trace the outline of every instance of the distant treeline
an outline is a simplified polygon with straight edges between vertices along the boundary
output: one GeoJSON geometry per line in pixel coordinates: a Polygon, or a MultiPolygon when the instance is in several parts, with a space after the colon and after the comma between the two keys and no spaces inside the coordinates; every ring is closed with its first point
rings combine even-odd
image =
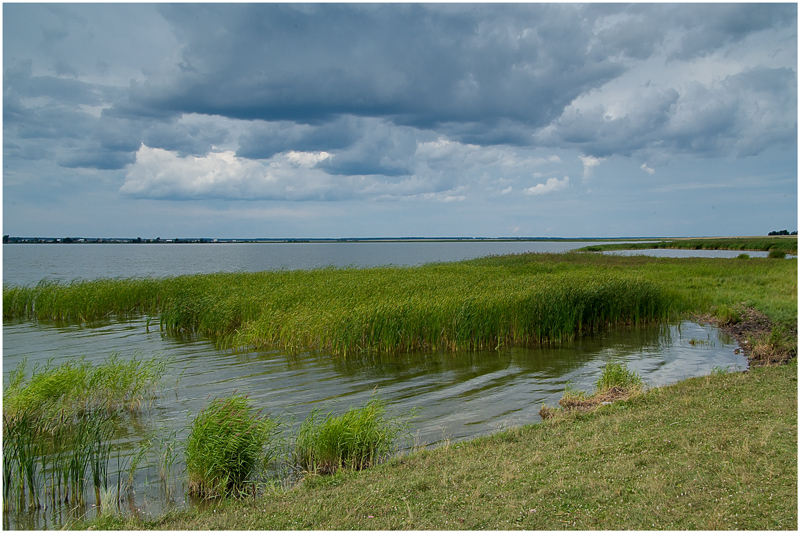
{"type": "Polygon", "coordinates": [[[783,229],[785,230],[776,231],[772,231],[768,233],[769,236],[790,235],[797,235],[797,231],[794,231],[790,233],[789,234],[788,230],[783,229]]]}

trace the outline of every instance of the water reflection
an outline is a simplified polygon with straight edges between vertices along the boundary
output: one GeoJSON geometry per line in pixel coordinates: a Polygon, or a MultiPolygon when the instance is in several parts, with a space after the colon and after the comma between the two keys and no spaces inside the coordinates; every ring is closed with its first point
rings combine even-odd
{"type": "MultiPolygon", "coordinates": [[[[539,421],[538,411],[543,403],[555,405],[568,384],[590,391],[606,362],[625,362],[652,387],[711,372],[715,367],[745,369],[747,360],[733,351],[737,346],[714,329],[692,323],[615,329],[555,347],[527,348],[518,347],[487,351],[447,353],[361,354],[338,358],[319,352],[289,354],[275,350],[244,352],[219,351],[202,338],[173,338],[146,327],[146,318],[132,321],[62,326],[29,323],[4,324],[3,372],[10,372],[26,357],[29,367],[52,358],[56,364],[62,359],[82,356],[97,364],[116,351],[124,357],[165,357],[170,362],[160,398],[140,415],[134,416],[116,437],[123,463],[130,460],[144,438],[184,440],[191,417],[216,397],[238,392],[249,394],[255,405],[274,415],[282,415],[294,421],[295,428],[315,406],[323,405],[335,411],[366,402],[376,390],[397,413],[422,408],[414,425],[417,441],[429,444],[473,437],[503,428],[539,421]]],[[[158,480],[156,452],[151,453],[149,467],[138,473],[133,503],[144,512],[159,513],[163,503],[158,480]]],[[[8,522],[9,527],[40,528],[53,527],[60,518],[51,514],[44,518],[29,518],[35,522],[8,522]]],[[[173,479],[177,479],[183,465],[175,461],[173,479]]],[[[176,490],[177,504],[184,505],[180,490],[176,490]]]]}

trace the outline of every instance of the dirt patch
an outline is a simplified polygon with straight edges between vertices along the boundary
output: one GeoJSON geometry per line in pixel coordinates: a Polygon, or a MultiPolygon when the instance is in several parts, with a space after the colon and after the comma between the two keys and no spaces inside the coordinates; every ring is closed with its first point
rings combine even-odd
{"type": "Polygon", "coordinates": [[[705,315],[694,317],[698,322],[711,324],[717,326],[724,332],[735,338],[751,365],[783,364],[797,356],[797,324],[787,327],[775,324],[764,314],[754,308],[740,307],[735,310],[732,316],[723,321],[712,315],[705,315]]]}

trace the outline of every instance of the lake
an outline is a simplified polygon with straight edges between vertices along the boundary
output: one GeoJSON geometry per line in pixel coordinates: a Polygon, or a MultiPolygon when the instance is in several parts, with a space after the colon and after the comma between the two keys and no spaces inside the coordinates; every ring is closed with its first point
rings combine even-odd
{"type": "Polygon", "coordinates": [[[585,242],[569,241],[537,241],[503,242],[497,241],[447,242],[372,242],[262,243],[172,244],[3,244],[3,283],[13,285],[34,284],[45,278],[63,281],[86,279],[146,276],[161,277],[188,274],[222,272],[307,269],[326,267],[372,267],[389,265],[410,266],[433,262],[447,262],[492,255],[533,252],[548,253],[564,252],[589,245],[585,242]]]}
{"type": "MultiPolygon", "coordinates": [[[[366,403],[374,392],[380,395],[396,414],[419,408],[413,427],[414,444],[431,446],[491,433],[503,428],[537,422],[542,404],[556,405],[568,385],[589,392],[606,362],[623,362],[642,376],[648,386],[657,386],[708,373],[717,368],[742,370],[748,365],[734,341],[710,327],[687,322],[631,329],[623,328],[577,339],[554,348],[510,348],[493,351],[349,356],[345,359],[314,352],[290,354],[276,350],[236,352],[218,350],[202,337],[172,337],[148,326],[146,319],[63,325],[28,322],[3,322],[3,368],[4,376],[27,358],[28,368],[52,358],[55,362],[81,357],[97,363],[118,352],[122,357],[161,358],[170,362],[159,398],[115,442],[124,463],[135,453],[139,442],[150,436],[157,442],[184,442],[191,418],[213,398],[237,392],[249,394],[255,405],[288,420],[285,431],[289,435],[315,406],[340,412],[350,406],[366,403]]],[[[580,242],[418,242],[410,243],[343,243],[135,245],[129,244],[3,245],[4,284],[33,284],[45,277],[62,280],[104,277],[160,276],[206,272],[270,270],[343,266],[414,265],[434,261],[449,261],[495,254],[531,252],[559,252],[587,245],[580,242]]],[[[158,476],[157,449],[136,475],[136,497],[129,503],[138,513],[158,515],[166,506],[158,476]]],[[[3,514],[6,529],[47,529],[61,526],[68,516],[52,511],[3,514]]],[[[171,479],[177,484],[173,505],[187,505],[180,479],[183,462],[178,456],[171,479]]],[[[82,510],[92,516],[92,507],[82,510]]]]}

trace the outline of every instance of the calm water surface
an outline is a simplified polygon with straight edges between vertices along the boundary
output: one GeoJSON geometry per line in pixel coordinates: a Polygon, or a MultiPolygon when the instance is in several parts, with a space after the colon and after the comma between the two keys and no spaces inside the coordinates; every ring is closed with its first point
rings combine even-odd
{"type": "Polygon", "coordinates": [[[144,276],[161,277],[186,274],[222,272],[309,269],[329,266],[344,267],[370,267],[390,265],[410,266],[433,262],[462,260],[491,255],[532,252],[562,252],[586,246],[586,242],[541,241],[521,242],[377,242],[329,243],[229,243],[207,244],[3,244],[3,283],[10,285],[35,284],[45,278],[67,281],[87,279],[144,276]]]}

